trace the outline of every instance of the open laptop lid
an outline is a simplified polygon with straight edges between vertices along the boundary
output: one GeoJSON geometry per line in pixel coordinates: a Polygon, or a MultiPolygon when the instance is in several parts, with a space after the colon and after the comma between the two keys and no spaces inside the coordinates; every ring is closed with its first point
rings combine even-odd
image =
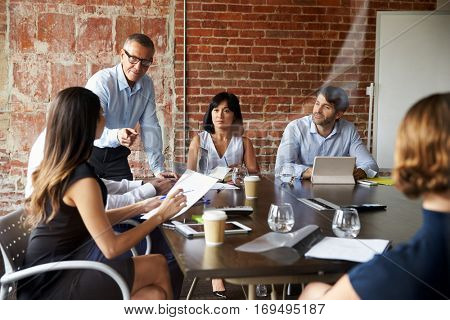
{"type": "Polygon", "coordinates": [[[355,181],[353,177],[353,171],[355,167],[356,159],[355,157],[330,157],[316,156],[314,160],[311,181],[315,184],[355,184],[355,181]]]}

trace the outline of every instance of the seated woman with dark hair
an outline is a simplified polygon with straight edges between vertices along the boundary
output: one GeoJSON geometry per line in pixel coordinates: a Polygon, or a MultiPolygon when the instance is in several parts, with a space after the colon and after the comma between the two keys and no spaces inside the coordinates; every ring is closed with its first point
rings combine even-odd
{"type": "MultiPolygon", "coordinates": [[[[29,267],[46,263],[67,260],[86,260],[97,246],[106,258],[106,263],[119,272],[127,283],[133,299],[172,299],[172,293],[167,263],[163,256],[154,254],[125,259],[114,259],[134,246],[159,224],[168,219],[185,206],[186,197],[179,190],[162,202],[157,198],[153,199],[152,208],[160,207],[153,217],[130,230],[118,235],[113,232],[112,225],[141,213],[136,205],[105,211],[106,197],[106,187],[87,161],[92,152],[94,139],[100,137],[106,124],[98,96],[89,90],[81,87],[63,89],[51,104],[48,117],[43,160],[32,176],[34,189],[26,204],[27,208],[26,223],[32,227],[23,267],[29,267]]],[[[19,299],[118,299],[122,297],[119,288],[111,278],[104,274],[93,270],[65,270],[46,273],[19,281],[18,294],[19,299]]]]}
{"type": "MultiPolygon", "coordinates": [[[[218,166],[231,167],[239,166],[243,164],[247,167],[249,173],[255,174],[259,172],[259,168],[257,162],[253,146],[249,138],[243,136],[243,119],[238,98],[234,94],[226,92],[222,92],[214,96],[204,117],[203,124],[204,131],[198,133],[191,142],[188,155],[187,168],[193,170],[197,170],[198,155],[200,149],[206,150],[207,155],[206,168],[201,168],[208,172],[218,166]]],[[[224,285],[221,279],[212,279],[213,293],[220,298],[226,298],[224,285]]]]}
{"type": "Polygon", "coordinates": [[[449,299],[450,295],[450,127],[450,93],[433,95],[419,101],[408,111],[399,128],[396,143],[394,177],[397,188],[411,198],[423,197],[423,225],[410,241],[381,255],[377,255],[369,262],[356,266],[347,274],[340,278],[334,286],[322,283],[310,283],[301,294],[300,299],[449,299]]]}
{"type": "Polygon", "coordinates": [[[209,171],[219,166],[231,167],[244,164],[250,173],[257,173],[259,170],[253,146],[249,138],[243,136],[243,119],[238,98],[234,94],[226,92],[222,92],[214,96],[204,117],[203,124],[204,131],[199,132],[192,140],[189,149],[187,165],[188,169],[197,170],[198,152],[201,148],[207,151],[208,157],[207,166],[206,170],[209,171]]]}

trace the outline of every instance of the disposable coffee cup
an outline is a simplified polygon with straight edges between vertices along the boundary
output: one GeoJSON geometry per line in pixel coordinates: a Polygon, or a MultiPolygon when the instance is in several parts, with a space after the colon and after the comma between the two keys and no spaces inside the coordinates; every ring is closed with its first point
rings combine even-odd
{"type": "Polygon", "coordinates": [[[244,178],[245,192],[246,198],[251,199],[257,198],[258,196],[258,187],[260,180],[261,180],[259,176],[247,176],[244,178]]]}
{"type": "Polygon", "coordinates": [[[206,245],[210,246],[214,246],[221,245],[224,241],[224,237],[225,223],[227,216],[225,212],[220,210],[209,210],[205,211],[202,217],[203,218],[205,233],[205,239],[206,245]]]}

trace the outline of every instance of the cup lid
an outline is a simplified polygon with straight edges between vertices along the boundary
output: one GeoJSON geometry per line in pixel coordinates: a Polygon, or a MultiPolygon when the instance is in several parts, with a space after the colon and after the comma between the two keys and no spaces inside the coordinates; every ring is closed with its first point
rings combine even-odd
{"type": "Polygon", "coordinates": [[[227,218],[227,216],[225,212],[221,210],[205,210],[202,216],[203,220],[215,221],[216,220],[226,220],[227,218]]]}
{"type": "Polygon", "coordinates": [[[254,175],[252,176],[246,176],[244,179],[244,181],[259,181],[261,180],[259,176],[254,175]]]}

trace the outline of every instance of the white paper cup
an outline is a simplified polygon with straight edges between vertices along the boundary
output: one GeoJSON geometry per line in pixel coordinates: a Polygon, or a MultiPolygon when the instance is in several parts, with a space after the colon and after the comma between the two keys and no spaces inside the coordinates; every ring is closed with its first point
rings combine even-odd
{"type": "Polygon", "coordinates": [[[205,235],[205,239],[206,245],[212,246],[221,245],[224,241],[224,237],[225,223],[227,216],[225,212],[220,210],[209,210],[205,211],[202,217],[204,223],[205,235]]]}
{"type": "Polygon", "coordinates": [[[247,176],[244,178],[245,192],[246,198],[252,199],[258,197],[258,187],[260,180],[261,180],[259,176],[247,176]]]}

